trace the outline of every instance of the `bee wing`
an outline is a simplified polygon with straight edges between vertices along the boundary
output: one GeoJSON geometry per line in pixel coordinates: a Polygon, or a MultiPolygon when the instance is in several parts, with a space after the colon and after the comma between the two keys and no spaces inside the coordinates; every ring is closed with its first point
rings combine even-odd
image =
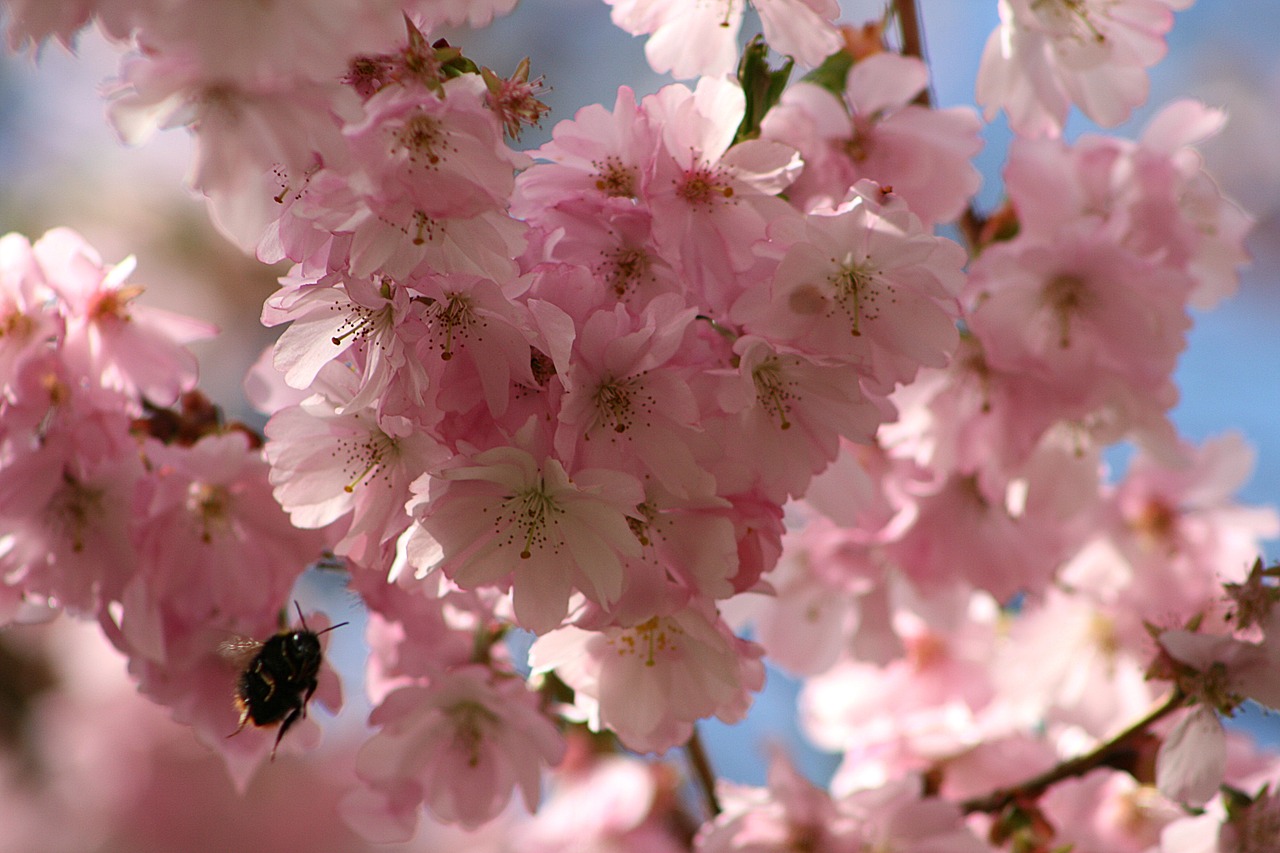
{"type": "Polygon", "coordinates": [[[262,647],[263,643],[250,637],[236,636],[218,643],[218,655],[233,663],[237,668],[245,668],[262,647]]]}

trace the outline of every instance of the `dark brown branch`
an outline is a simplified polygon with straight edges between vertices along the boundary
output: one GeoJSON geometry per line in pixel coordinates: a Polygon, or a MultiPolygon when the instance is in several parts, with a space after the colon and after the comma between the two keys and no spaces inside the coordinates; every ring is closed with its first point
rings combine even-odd
{"type": "Polygon", "coordinates": [[[1135,723],[1089,752],[1064,762],[1040,774],[1011,787],[1001,789],[983,796],[963,801],[960,806],[965,813],[997,813],[1018,800],[1036,798],[1055,783],[1070,778],[1082,776],[1095,769],[1112,764],[1131,748],[1131,743],[1145,734],[1151,725],[1184,705],[1186,696],[1176,688],[1165,701],[1135,723]]]}
{"type": "Polygon", "coordinates": [[[704,799],[709,815],[713,818],[722,812],[715,791],[715,776],[696,728],[684,748],[696,781],[704,799]]]}
{"type": "MultiPolygon", "coordinates": [[[[902,53],[927,62],[924,46],[923,28],[916,0],[893,0],[893,7],[902,41],[902,53]]],[[[972,254],[979,248],[985,219],[979,215],[971,200],[956,224],[972,254]]],[[[926,107],[933,107],[932,81],[915,98],[915,104],[926,107]]]]}
{"type": "MultiPolygon", "coordinates": [[[[894,0],[895,11],[902,39],[902,54],[925,60],[922,31],[919,15],[915,0],[894,0]]],[[[926,105],[929,98],[927,91],[921,95],[926,99],[926,105]]]]}

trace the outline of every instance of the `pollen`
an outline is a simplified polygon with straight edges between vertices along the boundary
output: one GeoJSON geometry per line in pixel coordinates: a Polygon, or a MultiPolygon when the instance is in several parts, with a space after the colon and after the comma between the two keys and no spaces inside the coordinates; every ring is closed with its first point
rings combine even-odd
{"type": "Polygon", "coordinates": [[[431,326],[431,337],[440,352],[442,360],[448,361],[453,358],[456,345],[470,336],[485,325],[484,320],[476,313],[474,304],[469,295],[459,292],[446,293],[443,300],[435,300],[427,309],[427,319],[431,326]]]}
{"type": "Polygon", "coordinates": [[[688,170],[676,184],[676,195],[696,208],[711,209],[717,202],[733,199],[734,191],[726,176],[721,170],[705,165],[698,165],[688,170]]]}
{"type": "Polygon", "coordinates": [[[393,153],[403,152],[412,166],[435,168],[451,149],[441,123],[436,117],[420,113],[407,119],[394,136],[393,153]]]}
{"type": "Polygon", "coordinates": [[[1089,0],[1032,0],[1031,10],[1052,33],[1060,37],[1103,44],[1107,41],[1107,37],[1093,18],[1089,6],[1089,0]]]}
{"type": "Polygon", "coordinates": [[[54,496],[47,511],[48,524],[56,533],[69,539],[73,552],[80,553],[86,548],[86,534],[90,528],[92,518],[103,516],[103,491],[82,483],[68,473],[64,473],[62,486],[54,496]]]}
{"type": "Polygon", "coordinates": [[[199,482],[192,482],[188,488],[187,509],[197,520],[201,531],[201,540],[207,543],[212,541],[215,533],[228,529],[233,498],[226,486],[199,482]]]}
{"type": "Polygon", "coordinates": [[[468,765],[473,768],[479,765],[482,758],[482,751],[485,740],[486,731],[497,724],[498,720],[492,712],[479,703],[471,701],[462,701],[448,709],[448,714],[454,725],[452,746],[466,756],[468,765]]]}
{"type": "Polygon", "coordinates": [[[549,545],[555,550],[556,545],[548,534],[551,525],[558,516],[563,515],[564,510],[546,490],[541,476],[537,482],[508,497],[503,506],[504,512],[500,518],[509,522],[508,544],[514,542],[518,534],[522,539],[520,555],[521,559],[531,559],[535,548],[540,550],[549,545]]]}
{"type": "Polygon", "coordinates": [[[620,159],[611,155],[604,160],[592,162],[597,174],[595,182],[595,188],[609,197],[635,198],[637,194],[636,182],[636,175],[634,169],[622,163],[620,159]]]}
{"type": "Polygon", "coordinates": [[[408,226],[398,226],[403,234],[407,235],[414,246],[421,246],[434,240],[440,226],[430,215],[421,210],[416,209],[410,214],[408,226]]]}
{"type": "Polygon", "coordinates": [[[626,433],[634,424],[638,410],[652,408],[643,405],[648,399],[640,387],[639,376],[620,379],[610,378],[602,381],[593,394],[593,399],[599,423],[605,425],[615,433],[626,433]]]}
{"type": "Polygon", "coordinates": [[[781,430],[788,430],[792,424],[788,417],[791,402],[797,398],[787,389],[790,384],[783,373],[781,363],[776,356],[771,356],[754,369],[752,375],[756,389],[758,401],[764,410],[777,420],[781,430]]]}
{"type": "Polygon", "coordinates": [[[345,456],[344,471],[351,479],[344,487],[344,492],[353,493],[356,487],[362,483],[370,483],[379,478],[385,479],[390,488],[386,464],[397,448],[396,441],[381,430],[375,427],[363,436],[357,436],[339,439],[335,455],[345,456]]]}
{"type": "Polygon", "coordinates": [[[641,248],[621,247],[606,256],[604,260],[597,268],[597,273],[611,289],[617,298],[621,299],[641,281],[649,277],[650,263],[649,255],[641,248]]]}
{"type": "Polygon", "coordinates": [[[349,306],[347,315],[331,340],[334,346],[342,346],[349,343],[367,343],[371,340],[381,345],[378,333],[388,327],[392,312],[390,307],[375,309],[360,305],[353,304],[349,306]]]}
{"type": "Polygon", "coordinates": [[[873,140],[871,136],[859,129],[855,129],[851,135],[844,141],[843,148],[846,155],[855,163],[862,163],[870,156],[873,140]]]}
{"type": "MultiPolygon", "coordinates": [[[[881,310],[880,302],[885,296],[885,290],[880,282],[879,271],[869,266],[869,258],[864,258],[861,264],[845,264],[828,280],[835,290],[832,311],[838,310],[844,313],[848,321],[851,335],[858,338],[862,333],[862,324],[866,321],[873,321],[879,318],[881,310]]],[[[889,303],[895,301],[891,294],[887,296],[889,303]]]]}
{"type": "Polygon", "coordinates": [[[1128,523],[1152,550],[1171,550],[1175,548],[1174,538],[1177,532],[1178,522],[1178,510],[1160,499],[1153,498],[1145,503],[1135,517],[1128,523]]]}
{"type": "Polygon", "coordinates": [[[109,319],[127,322],[130,318],[128,311],[128,303],[141,294],[145,289],[135,284],[117,289],[101,291],[94,299],[88,313],[94,322],[102,322],[109,319]]]}
{"type": "Polygon", "coordinates": [[[18,310],[14,310],[4,314],[0,314],[0,339],[4,338],[17,339],[24,341],[31,337],[37,326],[32,317],[18,310]]]}
{"type": "Polygon", "coordinates": [[[666,656],[674,652],[678,652],[684,632],[675,622],[655,616],[640,624],[625,630],[610,640],[619,657],[639,657],[646,667],[656,666],[659,656],[666,656]]]}
{"type": "Polygon", "coordinates": [[[1083,312],[1088,303],[1088,292],[1085,280],[1073,274],[1060,274],[1050,279],[1045,286],[1042,295],[1042,302],[1050,311],[1058,328],[1060,349],[1069,349],[1071,342],[1070,329],[1073,318],[1083,312]]]}

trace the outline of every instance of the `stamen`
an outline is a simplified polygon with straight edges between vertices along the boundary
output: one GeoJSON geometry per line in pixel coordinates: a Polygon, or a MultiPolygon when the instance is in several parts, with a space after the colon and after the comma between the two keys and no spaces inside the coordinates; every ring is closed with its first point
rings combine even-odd
{"type": "Polygon", "coordinates": [[[778,418],[780,430],[788,430],[792,425],[787,416],[791,400],[796,399],[787,389],[787,383],[782,373],[780,361],[776,356],[770,356],[753,370],[753,378],[761,406],[768,412],[778,418]]]}

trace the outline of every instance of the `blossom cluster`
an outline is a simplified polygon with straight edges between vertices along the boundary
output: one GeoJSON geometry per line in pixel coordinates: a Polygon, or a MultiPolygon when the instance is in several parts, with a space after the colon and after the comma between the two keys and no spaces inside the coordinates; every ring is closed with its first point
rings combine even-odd
{"type": "MultiPolygon", "coordinates": [[[[1138,139],[1060,137],[1069,102],[1103,125],[1116,123],[1145,98],[1145,70],[1161,56],[1176,0],[1003,0],[978,81],[978,101],[1011,117],[1005,206],[983,220],[972,208],[982,121],[973,109],[931,107],[927,65],[889,45],[880,28],[838,29],[834,2],[754,0],[769,44],[817,71],[795,84],[735,40],[746,3],[610,1],[614,23],[647,41],[654,69],[697,80],[582,108],[535,151],[515,148],[521,129],[546,114],[527,60],[505,79],[437,36],[451,24],[485,25],[512,1],[7,2],[11,46],[71,41],[90,20],[132,47],[112,96],[112,121],[129,142],[162,127],[188,126],[199,143],[191,178],[223,233],[265,262],[291,264],[260,318],[283,331],[246,386],[267,419],[263,439],[223,421],[198,392],[188,343],[211,330],[137,305],[127,263],[109,268],[71,231],[0,240],[0,613],[11,623],[59,609],[98,621],[147,695],[196,728],[242,781],[268,753],[269,734],[235,737],[223,640],[275,631],[296,577],[323,553],[339,558],[369,615],[371,733],[351,761],[362,785],[342,799],[343,818],[372,840],[409,839],[423,816],[520,840],[521,849],[764,850],[1244,850],[1276,812],[1268,790],[1279,765],[1236,745],[1218,720],[1248,697],[1278,708],[1275,570],[1258,559],[1262,541],[1280,532],[1277,514],[1233,502],[1252,460],[1238,436],[1192,445],[1168,420],[1191,314],[1232,294],[1250,220],[1212,182],[1193,146],[1221,128],[1223,113],[1186,100],[1164,108],[1138,139]],[[603,754],[603,736],[638,754],[689,744],[699,720],[741,721],[764,682],[764,658],[802,677],[801,720],[812,741],[844,757],[828,788],[816,787],[775,754],[765,789],[721,785],[704,820],[682,826],[677,784],[659,767],[603,754]],[[1106,451],[1123,442],[1134,452],[1118,471],[1106,451]],[[506,640],[528,635],[527,661],[506,640]]],[[[336,707],[337,685],[326,674],[319,697],[336,707]]]]}
{"type": "MultiPolygon", "coordinates": [[[[4,473],[0,512],[3,615],[5,623],[42,622],[61,610],[98,622],[111,642],[128,657],[141,691],[164,705],[247,772],[269,742],[255,734],[221,745],[235,726],[235,710],[224,700],[236,668],[218,649],[238,637],[262,637],[272,633],[295,580],[324,547],[324,536],[294,527],[273,497],[258,437],[248,430],[223,423],[215,407],[195,389],[196,358],[185,345],[215,333],[207,324],[138,303],[143,287],[129,282],[133,259],[109,267],[76,232],[55,228],[33,243],[16,233],[0,238],[0,281],[3,327],[0,385],[0,470],[4,473]]],[[[336,681],[323,694],[336,706],[336,681]]]]}

